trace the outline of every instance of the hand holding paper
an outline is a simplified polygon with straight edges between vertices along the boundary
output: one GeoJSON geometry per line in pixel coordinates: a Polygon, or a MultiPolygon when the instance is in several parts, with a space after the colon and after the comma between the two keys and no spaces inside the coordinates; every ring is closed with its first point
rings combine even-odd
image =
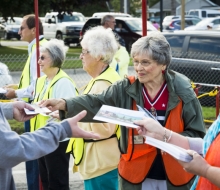
{"type": "Polygon", "coordinates": [[[44,107],[40,108],[38,104],[31,104],[31,107],[35,110],[29,110],[25,108],[24,109],[26,114],[29,115],[33,115],[40,114],[45,116],[49,116],[47,114],[51,113],[51,110],[47,109],[49,108],[44,107]]]}

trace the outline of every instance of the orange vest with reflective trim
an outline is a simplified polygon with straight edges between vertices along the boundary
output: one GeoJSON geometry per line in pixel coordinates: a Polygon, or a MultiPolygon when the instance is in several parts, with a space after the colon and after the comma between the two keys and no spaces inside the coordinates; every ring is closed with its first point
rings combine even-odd
{"type": "MultiPolygon", "coordinates": [[[[218,134],[214,141],[213,141],[206,154],[205,159],[211,166],[220,167],[220,149],[220,134],[218,134]]],[[[203,177],[200,177],[198,183],[196,187],[196,190],[220,190],[220,188],[218,187],[212,183],[207,179],[203,177]]]]}
{"type": "MultiPolygon", "coordinates": [[[[138,135],[137,130],[130,128],[129,129],[128,146],[126,154],[122,154],[118,167],[118,170],[121,177],[131,183],[136,184],[140,183],[144,181],[152,165],[157,154],[157,150],[155,147],[145,144],[134,144],[134,135],[138,135]]],[[[194,176],[193,174],[187,173],[179,163],[172,157],[169,154],[165,153],[162,156],[165,168],[166,175],[170,182],[175,186],[180,186],[188,183],[194,176]]],[[[182,101],[181,99],[177,106],[172,110],[171,110],[166,122],[166,128],[178,133],[182,132],[184,129],[184,123],[182,119],[182,101]]],[[[137,110],[135,101],[133,99],[133,110],[137,110]]],[[[132,80],[129,81],[133,84],[132,80]]]]}

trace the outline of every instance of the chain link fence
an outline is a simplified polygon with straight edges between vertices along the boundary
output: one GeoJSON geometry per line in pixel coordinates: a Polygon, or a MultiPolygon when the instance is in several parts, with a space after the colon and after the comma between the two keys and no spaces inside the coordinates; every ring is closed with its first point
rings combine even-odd
{"type": "MultiPolygon", "coordinates": [[[[174,70],[183,74],[190,78],[193,86],[197,91],[198,96],[200,101],[203,106],[209,106],[216,107],[216,96],[219,90],[220,82],[220,56],[204,53],[189,53],[173,52],[173,57],[172,61],[170,65],[170,69],[174,70]]],[[[20,78],[22,69],[23,69],[27,59],[27,54],[23,55],[12,55],[0,55],[0,62],[1,62],[8,66],[10,72],[4,71],[3,65],[0,65],[0,87],[12,83],[18,83],[20,78]]],[[[76,83],[76,84],[80,92],[83,88],[91,78],[84,70],[83,72],[81,61],[78,56],[72,56],[66,58],[63,68],[76,83]]],[[[135,75],[135,72],[132,66],[130,66],[128,72],[129,75],[135,75]]]]}

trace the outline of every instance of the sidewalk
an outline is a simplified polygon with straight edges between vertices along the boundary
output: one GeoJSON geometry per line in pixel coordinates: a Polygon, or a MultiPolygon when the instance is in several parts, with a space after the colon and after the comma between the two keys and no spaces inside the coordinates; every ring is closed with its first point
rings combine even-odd
{"type": "MultiPolygon", "coordinates": [[[[25,163],[23,162],[13,168],[13,174],[15,182],[15,183],[17,190],[27,190],[26,174],[25,169],[25,163]]],[[[71,155],[69,173],[70,186],[70,190],[84,190],[83,180],[81,179],[80,178],[79,173],[73,173],[72,171],[73,159],[71,155]]]]}

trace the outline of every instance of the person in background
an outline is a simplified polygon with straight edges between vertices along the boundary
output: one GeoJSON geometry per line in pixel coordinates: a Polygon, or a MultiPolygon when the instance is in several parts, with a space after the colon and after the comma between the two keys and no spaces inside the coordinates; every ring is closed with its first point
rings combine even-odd
{"type": "MultiPolygon", "coordinates": [[[[76,96],[77,92],[75,84],[73,81],[61,68],[65,60],[66,53],[68,49],[64,44],[62,40],[52,39],[50,41],[44,44],[40,48],[40,56],[38,62],[41,70],[45,75],[37,79],[35,84],[34,99],[32,103],[36,103],[39,101],[50,98],[67,98],[76,96]]],[[[38,159],[39,170],[42,183],[44,189],[57,190],[65,189],[69,189],[69,162],[70,154],[66,154],[66,149],[69,142],[69,138],[60,141],[58,148],[53,152],[38,159]]],[[[39,114],[35,117],[31,119],[31,131],[34,131],[46,125],[49,116],[44,116],[39,114]]]]}
{"type": "Polygon", "coordinates": [[[123,38],[121,38],[121,37],[115,30],[116,22],[114,16],[110,15],[105,15],[105,16],[101,18],[101,25],[105,28],[111,28],[114,34],[116,39],[119,43],[121,46],[125,47],[125,42],[123,38]]]}
{"type": "Polygon", "coordinates": [[[205,135],[204,139],[199,138],[195,138],[185,137],[169,130],[164,129],[160,124],[151,119],[146,118],[141,121],[135,121],[135,123],[141,127],[137,128],[139,135],[146,135],[150,136],[159,140],[163,140],[166,133],[170,138],[168,143],[176,145],[186,149],[192,149],[187,151],[192,157],[192,161],[185,163],[187,162],[178,161],[188,173],[189,172],[198,175],[191,188],[191,190],[198,189],[220,189],[220,182],[219,178],[220,174],[220,162],[219,158],[220,138],[219,131],[220,133],[220,116],[218,116],[217,120],[212,124],[205,135]]]}
{"type": "MultiPolygon", "coordinates": [[[[37,70],[36,47],[36,34],[35,19],[35,15],[31,14],[23,17],[23,18],[19,32],[18,32],[21,37],[21,40],[24,41],[28,42],[28,58],[25,65],[20,78],[19,84],[13,84],[5,86],[7,90],[6,97],[10,99],[17,98],[20,100],[22,99],[27,102],[29,102],[32,100],[33,96],[34,87],[34,83],[37,77],[37,70]]],[[[28,190],[39,190],[39,174],[37,160],[32,160],[34,161],[30,161],[26,162],[26,174],[27,178],[28,190]]],[[[40,47],[41,46],[47,42],[43,35],[43,26],[41,21],[38,17],[39,23],[39,40],[38,38],[40,47]]],[[[25,132],[30,132],[30,121],[26,121],[24,124],[25,132]]],[[[41,76],[43,75],[41,72],[41,76]]]]}
{"type": "MultiPolygon", "coordinates": [[[[106,123],[95,123],[91,122],[83,123],[81,122],[77,124],[83,129],[87,131],[92,131],[100,134],[100,138],[98,141],[94,140],[78,139],[72,139],[69,145],[67,152],[73,151],[75,165],[77,166],[78,170],[84,181],[85,190],[118,190],[118,174],[117,167],[120,156],[120,152],[118,148],[118,141],[116,133],[120,131],[119,126],[114,124],[106,123]]],[[[120,76],[118,74],[113,68],[109,66],[118,47],[118,44],[111,30],[99,26],[91,29],[86,32],[81,42],[82,50],[80,57],[82,61],[83,68],[92,78],[85,88],[82,94],[99,94],[108,87],[118,80],[120,80],[120,76]]]]}
{"type": "Polygon", "coordinates": [[[68,119],[60,123],[49,123],[44,127],[32,133],[27,132],[19,136],[16,132],[12,131],[7,120],[8,119],[13,119],[22,122],[30,119],[35,116],[29,116],[24,113],[24,107],[30,110],[34,109],[30,105],[23,102],[17,101],[12,103],[0,103],[0,142],[0,190],[14,190],[16,189],[14,181],[12,174],[12,168],[21,162],[36,159],[54,151],[59,145],[59,141],[66,138],[75,137],[90,138],[95,139],[99,139],[99,135],[97,134],[82,130],[77,126],[77,122],[86,115],[86,112],[84,111],[80,113],[73,118],[68,119]]]}
{"type": "Polygon", "coordinates": [[[157,30],[160,30],[160,27],[158,23],[154,20],[153,19],[152,24],[157,30]]]}
{"type": "MultiPolygon", "coordinates": [[[[68,99],[53,99],[44,101],[39,104],[42,106],[46,106],[52,110],[60,110],[59,114],[61,118],[70,117],[77,114],[80,111],[85,109],[89,112],[82,122],[92,122],[94,116],[104,104],[121,108],[137,110],[136,104],[146,109],[151,112],[164,128],[166,132],[164,140],[169,141],[170,133],[167,133],[171,130],[183,136],[196,137],[202,138],[205,134],[205,129],[202,114],[201,106],[191,86],[189,79],[185,76],[169,69],[169,65],[172,59],[171,48],[165,37],[159,32],[155,32],[139,39],[132,45],[131,54],[137,78],[133,77],[127,78],[117,82],[109,87],[100,94],[80,96],[68,99]]],[[[187,173],[175,159],[167,154],[161,154],[160,150],[148,145],[144,143],[143,137],[134,129],[121,126],[121,134],[119,143],[120,147],[121,155],[120,161],[118,166],[119,176],[119,186],[121,190],[143,190],[147,189],[156,190],[188,190],[194,180],[194,175],[187,173]]]]}
{"type": "Polygon", "coordinates": [[[101,25],[105,28],[111,28],[115,35],[116,39],[119,43],[120,44],[118,48],[118,50],[115,55],[113,59],[111,64],[109,65],[112,66],[117,71],[122,79],[128,74],[128,66],[130,61],[130,57],[125,47],[125,43],[124,41],[117,33],[114,29],[115,29],[116,22],[114,17],[111,15],[105,15],[101,20],[101,25]]]}

